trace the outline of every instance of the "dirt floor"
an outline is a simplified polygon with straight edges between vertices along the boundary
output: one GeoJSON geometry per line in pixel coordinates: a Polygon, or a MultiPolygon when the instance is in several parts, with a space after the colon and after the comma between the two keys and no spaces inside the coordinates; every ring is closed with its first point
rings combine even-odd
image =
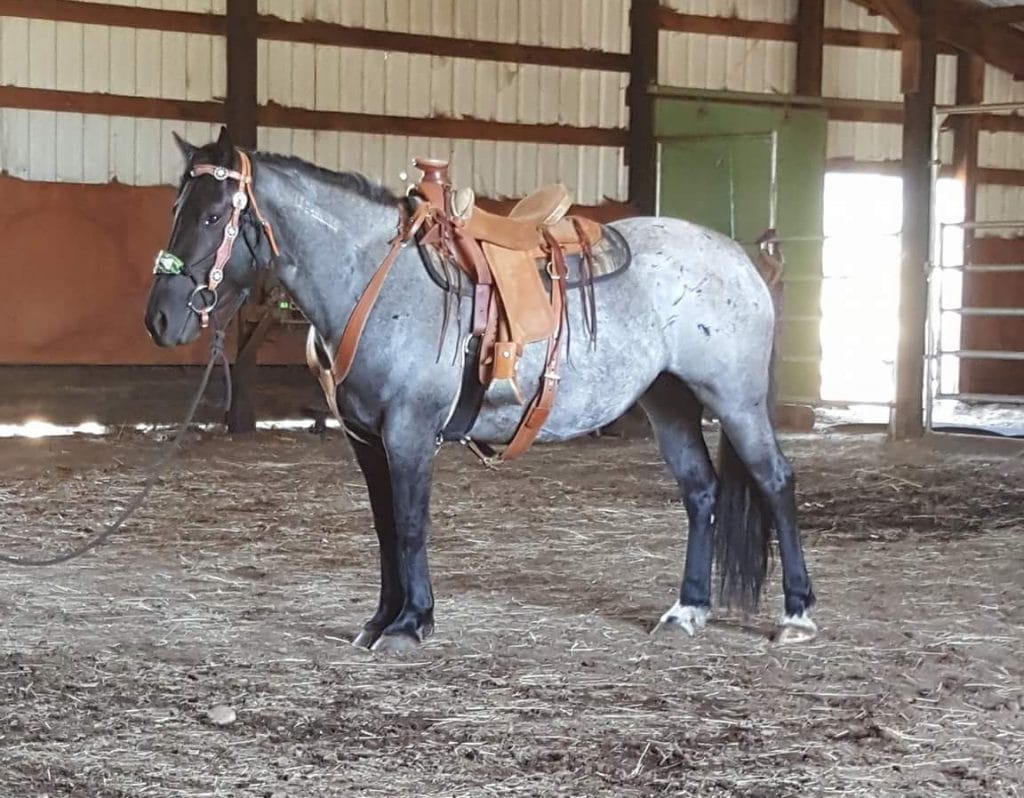
{"type": "MultiPolygon", "coordinates": [[[[375,604],[377,563],[368,507],[357,470],[338,435],[265,432],[238,442],[207,432],[192,444],[124,535],[73,564],[41,570],[0,569],[0,796],[649,796],[1009,796],[1024,795],[1024,460],[1017,454],[940,453],[923,447],[891,449],[877,436],[786,436],[783,445],[794,461],[809,561],[819,598],[820,639],[802,648],[777,647],[769,640],[780,602],[777,567],[763,611],[753,619],[719,614],[698,639],[648,633],[674,599],[684,546],[683,510],[650,442],[607,439],[540,448],[499,474],[482,470],[465,450],[445,449],[439,460],[431,554],[437,601],[437,631],[426,647],[402,658],[381,658],[347,645],[375,604]],[[235,720],[218,727],[208,714],[222,704],[235,720]]],[[[159,441],[135,432],[107,438],[0,439],[0,548],[27,555],[67,547],[129,500],[159,441]]]]}

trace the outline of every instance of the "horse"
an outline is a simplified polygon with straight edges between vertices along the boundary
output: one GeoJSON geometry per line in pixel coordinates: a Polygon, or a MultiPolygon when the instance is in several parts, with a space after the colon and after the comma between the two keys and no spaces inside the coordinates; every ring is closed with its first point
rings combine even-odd
{"type": "MultiPolygon", "coordinates": [[[[446,317],[445,292],[429,274],[415,241],[394,245],[409,200],[358,173],[332,171],[295,157],[237,148],[224,127],[216,141],[198,147],[174,135],[185,161],[167,246],[158,257],[145,314],[145,325],[157,346],[170,347],[194,342],[208,321],[220,326],[254,287],[262,269],[270,269],[309,322],[319,357],[331,356],[370,280],[393,255],[393,266],[365,323],[361,343],[342,384],[331,397],[366,483],[379,547],[380,587],[377,607],[351,644],[380,653],[417,648],[434,629],[434,602],[427,547],[434,458],[463,377],[462,356],[469,320],[446,317]]],[[[537,438],[538,443],[567,441],[606,427],[638,402],[649,419],[661,455],[678,486],[688,521],[687,547],[678,597],[651,629],[675,628],[692,637],[707,623],[712,605],[713,564],[718,565],[718,601],[750,611],[757,609],[776,533],[785,607],[777,623],[776,643],[803,642],[818,634],[810,612],[815,600],[798,529],[793,468],[779,447],[772,417],[777,308],[765,279],[740,243],[683,219],[636,216],[608,224],[629,244],[629,267],[590,286],[600,330],[595,343],[587,340],[584,302],[569,296],[563,314],[569,333],[561,342],[566,363],[553,407],[537,438]],[[716,469],[702,433],[704,412],[719,420],[721,431],[716,469]]],[[[522,405],[484,403],[470,432],[473,441],[498,446],[509,442],[523,415],[522,405]]],[[[522,355],[520,374],[524,394],[536,394],[545,362],[544,344],[529,344],[522,355]]]]}

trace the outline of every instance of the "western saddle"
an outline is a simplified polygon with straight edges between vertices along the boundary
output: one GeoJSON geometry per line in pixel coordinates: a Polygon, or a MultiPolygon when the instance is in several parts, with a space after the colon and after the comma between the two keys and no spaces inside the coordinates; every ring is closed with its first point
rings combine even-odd
{"type": "MultiPolygon", "coordinates": [[[[560,352],[566,325],[566,256],[580,255],[583,280],[584,314],[593,341],[594,333],[593,267],[592,248],[602,240],[602,227],[592,220],[568,215],[572,197],[562,184],[543,187],[518,202],[506,216],[477,207],[472,189],[454,189],[448,177],[448,162],[431,159],[417,159],[414,164],[424,175],[408,192],[410,211],[405,215],[389,251],[351,314],[330,368],[324,368],[314,350],[312,332],[307,349],[307,361],[320,380],[329,406],[339,419],[335,393],[350,370],[366,320],[401,247],[415,239],[421,249],[428,251],[447,268],[456,269],[473,283],[471,327],[460,395],[440,439],[466,443],[488,466],[518,457],[530,447],[550,414],[559,382],[560,352]],[[525,404],[518,382],[519,362],[528,343],[548,342],[539,389],[528,405],[513,436],[500,454],[471,440],[470,433],[484,400],[494,405],[525,404]]],[[[459,295],[449,290],[449,302],[460,302],[459,295]]],[[[445,310],[445,329],[451,313],[445,310]]]]}
{"type": "Polygon", "coordinates": [[[468,444],[488,463],[513,459],[528,450],[550,413],[558,387],[562,339],[566,326],[566,255],[579,254],[589,261],[592,248],[603,236],[599,223],[567,215],[572,201],[566,186],[559,184],[543,187],[518,202],[507,215],[490,212],[476,205],[474,192],[467,188],[455,190],[449,181],[447,162],[420,158],[414,162],[424,177],[410,192],[418,208],[429,208],[419,241],[421,247],[431,247],[441,260],[460,269],[474,284],[471,349],[477,356],[465,366],[476,371],[464,379],[464,393],[445,431],[445,438],[468,444]],[[487,453],[467,437],[483,400],[493,405],[525,404],[518,380],[519,363],[527,344],[547,341],[547,351],[538,391],[528,405],[513,438],[500,454],[487,453]],[[550,279],[550,293],[546,288],[538,263],[550,279]],[[465,391],[466,385],[478,386],[476,390],[465,391]]]}

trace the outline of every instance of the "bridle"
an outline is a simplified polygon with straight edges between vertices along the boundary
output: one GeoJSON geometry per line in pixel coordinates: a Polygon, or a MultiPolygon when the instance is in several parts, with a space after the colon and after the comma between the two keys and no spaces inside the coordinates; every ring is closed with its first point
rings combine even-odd
{"type": "MultiPolygon", "coordinates": [[[[241,231],[242,215],[250,205],[257,221],[267,237],[273,256],[278,257],[280,253],[270,224],[263,216],[258,206],[254,192],[251,161],[248,155],[240,149],[236,149],[241,169],[236,171],[223,166],[208,164],[196,164],[189,172],[190,180],[207,174],[222,182],[228,179],[238,181],[239,187],[232,197],[232,213],[224,229],[223,238],[215,254],[214,262],[205,285],[197,284],[188,301],[189,308],[200,316],[202,329],[208,327],[210,315],[218,303],[219,297],[217,289],[224,277],[224,268],[230,259],[234,245],[241,231]],[[197,306],[197,297],[204,292],[210,295],[209,299],[197,306]]],[[[170,251],[161,250],[155,259],[154,274],[176,276],[183,275],[186,270],[184,262],[170,251]]]]}

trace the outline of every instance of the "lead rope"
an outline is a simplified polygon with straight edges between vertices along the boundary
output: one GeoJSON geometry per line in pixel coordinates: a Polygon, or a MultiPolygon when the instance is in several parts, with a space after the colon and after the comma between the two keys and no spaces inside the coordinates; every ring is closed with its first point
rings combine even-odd
{"type": "Polygon", "coordinates": [[[208,386],[214,369],[219,363],[223,365],[226,384],[226,407],[230,407],[231,398],[230,367],[224,348],[227,325],[245,300],[245,294],[241,292],[224,327],[213,331],[211,343],[209,360],[184,420],[179,426],[173,439],[160,458],[151,466],[142,490],[126,507],[111,525],[104,530],[65,554],[43,559],[20,558],[0,553],[0,563],[25,567],[42,567],[60,564],[70,561],[103,544],[122,527],[143,504],[168,464],[181,447],[186,433],[193,420],[208,386]]]}

